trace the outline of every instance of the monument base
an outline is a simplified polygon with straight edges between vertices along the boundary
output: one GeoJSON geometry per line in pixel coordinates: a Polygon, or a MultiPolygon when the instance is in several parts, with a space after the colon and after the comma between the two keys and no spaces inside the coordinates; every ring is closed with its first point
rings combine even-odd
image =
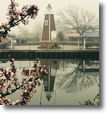
{"type": "Polygon", "coordinates": [[[41,47],[43,48],[47,48],[49,41],[45,42],[40,42],[41,47]]]}
{"type": "MultiPolygon", "coordinates": [[[[41,47],[38,47],[38,49],[46,49],[47,48],[49,43],[51,42],[47,41],[44,41],[46,42],[41,41],[40,44],[41,47]]],[[[50,49],[61,49],[61,46],[60,48],[58,43],[54,43],[56,44],[50,49]]]]}

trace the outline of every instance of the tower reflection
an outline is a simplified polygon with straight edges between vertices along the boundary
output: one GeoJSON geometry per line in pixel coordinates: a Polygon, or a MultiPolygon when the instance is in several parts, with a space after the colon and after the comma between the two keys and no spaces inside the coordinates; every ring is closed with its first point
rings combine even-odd
{"type": "Polygon", "coordinates": [[[44,89],[45,95],[48,101],[51,101],[49,100],[53,97],[51,96],[54,95],[54,89],[55,81],[56,73],[59,68],[59,62],[57,61],[41,61],[40,64],[42,65],[46,65],[48,68],[48,74],[43,80],[44,89]]]}

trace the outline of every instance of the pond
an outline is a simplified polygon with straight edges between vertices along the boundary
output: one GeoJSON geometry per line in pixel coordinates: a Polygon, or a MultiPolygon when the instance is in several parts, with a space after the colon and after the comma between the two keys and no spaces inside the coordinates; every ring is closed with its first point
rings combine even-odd
{"type": "MultiPolygon", "coordinates": [[[[99,92],[99,60],[89,60],[75,59],[77,60],[71,59],[51,59],[47,60],[41,59],[39,61],[39,65],[46,65],[48,68],[48,75],[41,81],[41,85],[38,87],[37,91],[31,100],[31,102],[28,102],[27,105],[80,105],[80,103],[78,102],[84,103],[84,101],[89,100],[93,101],[93,99],[99,92]]],[[[17,69],[17,74],[20,81],[22,81],[21,74],[22,69],[23,67],[30,68],[33,64],[34,60],[15,60],[15,62],[14,62],[17,69]]],[[[21,89],[20,89],[11,95],[5,96],[8,98],[12,100],[13,101],[15,101],[20,98],[19,96],[21,92],[21,89]]],[[[10,63],[9,61],[2,61],[1,59],[0,64],[0,69],[2,69],[8,67],[9,67],[10,63]]]]}

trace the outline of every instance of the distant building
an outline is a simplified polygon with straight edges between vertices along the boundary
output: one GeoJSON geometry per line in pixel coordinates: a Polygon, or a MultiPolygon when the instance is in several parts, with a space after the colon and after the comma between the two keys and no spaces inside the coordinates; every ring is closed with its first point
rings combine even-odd
{"type": "Polygon", "coordinates": [[[80,36],[79,33],[73,32],[71,32],[73,33],[69,32],[65,32],[65,40],[70,41],[74,41],[78,39],[75,37],[80,36]]]}
{"type": "Polygon", "coordinates": [[[82,45],[83,49],[85,49],[89,47],[96,46],[98,49],[99,47],[99,31],[96,31],[88,33],[78,36],[77,38],[80,39],[82,39],[82,45]]]}
{"type": "Polygon", "coordinates": [[[11,48],[13,48],[14,44],[13,42],[14,38],[15,37],[17,36],[9,34],[8,35],[7,39],[6,39],[2,37],[1,40],[0,44],[0,48],[5,48],[11,44],[11,48]]]}
{"type": "MultiPolygon", "coordinates": [[[[72,29],[73,30],[67,30],[69,31],[65,32],[65,40],[70,41],[78,41],[78,38],[76,37],[80,36],[79,32],[78,34],[77,31],[72,29]]],[[[99,28],[97,27],[93,28],[89,28],[91,29],[86,31],[88,32],[84,33],[84,34],[96,31],[99,31],[99,28]]]]}

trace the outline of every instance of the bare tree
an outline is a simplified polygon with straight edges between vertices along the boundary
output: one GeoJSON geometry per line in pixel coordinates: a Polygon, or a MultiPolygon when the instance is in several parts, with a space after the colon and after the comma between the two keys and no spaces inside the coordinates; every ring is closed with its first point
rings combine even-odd
{"type": "Polygon", "coordinates": [[[55,22],[56,25],[57,37],[62,40],[66,40],[64,39],[65,35],[65,31],[66,33],[69,29],[67,25],[63,24],[63,20],[57,19],[55,22]],[[63,36],[60,37],[59,38],[60,34],[64,36],[62,37],[63,36]]]}
{"type": "Polygon", "coordinates": [[[39,41],[42,33],[42,24],[43,26],[42,22],[38,21],[34,24],[36,25],[34,26],[32,34],[34,35],[37,41],[39,41]]]}
{"type": "Polygon", "coordinates": [[[63,22],[63,24],[67,24],[66,25],[74,30],[81,35],[88,31],[88,30],[92,30],[96,26],[98,25],[98,22],[96,17],[94,13],[91,12],[81,8],[74,6],[70,6],[68,7],[64,10],[60,10],[58,13],[58,14],[63,22]]]}
{"type": "Polygon", "coordinates": [[[31,36],[31,34],[27,28],[23,27],[22,27],[20,31],[20,34],[24,37],[31,36]]]}
{"type": "Polygon", "coordinates": [[[65,33],[64,32],[68,30],[68,26],[64,24],[63,25],[63,20],[58,19],[55,21],[56,27],[57,34],[59,32],[65,33]]]}

